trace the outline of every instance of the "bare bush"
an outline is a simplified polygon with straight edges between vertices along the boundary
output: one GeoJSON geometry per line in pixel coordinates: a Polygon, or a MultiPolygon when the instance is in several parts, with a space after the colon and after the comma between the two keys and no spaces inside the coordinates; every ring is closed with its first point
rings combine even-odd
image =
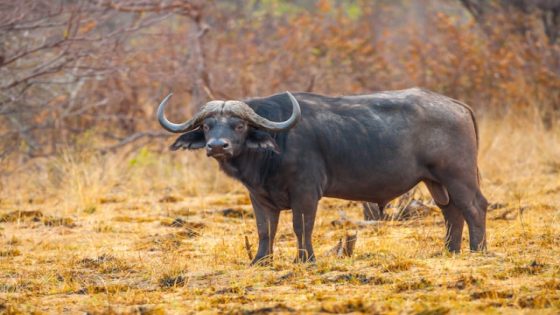
{"type": "Polygon", "coordinates": [[[557,43],[558,10],[552,1],[529,5],[504,1],[349,1],[258,1],[146,0],[0,1],[0,158],[51,155],[66,147],[111,150],[149,138],[166,136],[157,127],[153,118],[154,107],[169,90],[175,92],[177,103],[170,114],[178,120],[189,115],[209,98],[229,99],[269,94],[284,90],[307,91],[338,95],[420,86],[466,101],[478,111],[501,114],[507,112],[537,113],[548,126],[557,120],[560,101],[560,49],[557,43]]]}

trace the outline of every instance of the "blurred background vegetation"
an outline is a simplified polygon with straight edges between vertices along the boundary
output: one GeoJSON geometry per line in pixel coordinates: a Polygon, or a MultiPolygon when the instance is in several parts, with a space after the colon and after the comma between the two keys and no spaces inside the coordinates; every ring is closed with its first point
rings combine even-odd
{"type": "Polygon", "coordinates": [[[526,118],[527,122],[551,129],[560,116],[560,1],[550,0],[255,0],[248,1],[157,0],[0,0],[0,161],[24,161],[34,157],[50,156],[69,148],[83,148],[104,152],[142,145],[155,138],[168,136],[158,127],[154,114],[158,102],[170,91],[176,93],[168,116],[176,122],[186,118],[208,99],[233,99],[267,95],[285,90],[318,92],[331,95],[369,93],[374,91],[421,86],[464,101],[474,108],[479,116],[498,117],[511,114],[526,118]]]}

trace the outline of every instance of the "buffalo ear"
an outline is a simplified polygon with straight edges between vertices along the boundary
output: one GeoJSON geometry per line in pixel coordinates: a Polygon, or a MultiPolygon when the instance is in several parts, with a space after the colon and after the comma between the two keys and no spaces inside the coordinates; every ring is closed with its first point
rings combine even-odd
{"type": "Polygon", "coordinates": [[[204,136],[204,132],[199,129],[192,131],[183,134],[177,138],[174,143],[170,146],[170,150],[174,151],[180,149],[185,149],[194,150],[204,148],[206,145],[206,141],[204,136]]]}
{"type": "Polygon", "coordinates": [[[276,142],[273,138],[269,133],[258,130],[252,129],[249,133],[246,139],[246,144],[247,148],[257,150],[271,150],[276,153],[280,153],[280,149],[276,142]]]}

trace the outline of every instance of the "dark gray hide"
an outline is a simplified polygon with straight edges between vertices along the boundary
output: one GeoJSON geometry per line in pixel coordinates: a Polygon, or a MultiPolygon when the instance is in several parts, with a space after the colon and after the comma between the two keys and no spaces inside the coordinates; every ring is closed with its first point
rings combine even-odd
{"type": "MultiPolygon", "coordinates": [[[[193,149],[204,148],[210,139],[220,147],[234,147],[225,158],[221,149],[215,156],[224,172],[242,182],[249,191],[257,222],[259,245],[253,264],[271,256],[280,210],[292,209],[294,230],[298,241],[297,261],[311,261],[315,259],[312,244],[312,235],[318,202],[323,196],[351,200],[373,202],[383,205],[407,191],[423,180],[443,213],[447,229],[445,240],[448,249],[453,252],[460,251],[464,220],[468,224],[471,250],[485,250],[485,222],[487,202],[480,190],[478,178],[477,159],[478,137],[476,123],[471,109],[461,102],[423,89],[414,88],[405,90],[383,92],[366,95],[331,97],[308,93],[294,93],[301,110],[301,120],[290,129],[282,132],[265,131],[251,123],[243,124],[243,120],[218,112],[205,118],[198,128],[184,134],[172,145],[172,149],[185,148],[193,149]]],[[[283,121],[292,115],[292,104],[286,92],[268,97],[248,100],[244,102],[259,115],[273,121],[283,121]]],[[[207,146],[208,155],[214,155],[214,151],[207,146]]]]}

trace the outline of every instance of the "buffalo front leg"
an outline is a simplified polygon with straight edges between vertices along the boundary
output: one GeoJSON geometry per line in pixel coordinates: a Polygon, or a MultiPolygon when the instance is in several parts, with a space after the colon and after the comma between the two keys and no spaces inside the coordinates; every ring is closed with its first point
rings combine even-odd
{"type": "Polygon", "coordinates": [[[259,264],[268,265],[272,264],[273,247],[273,243],[277,228],[279,219],[280,211],[269,207],[263,206],[251,195],[251,199],[256,219],[259,242],[258,249],[254,259],[251,263],[251,265],[259,264]]]}
{"type": "Polygon", "coordinates": [[[316,213],[317,211],[318,197],[313,196],[313,194],[299,194],[292,203],[293,227],[297,238],[298,248],[298,252],[295,262],[315,262],[315,257],[312,245],[312,235],[316,213]]]}

